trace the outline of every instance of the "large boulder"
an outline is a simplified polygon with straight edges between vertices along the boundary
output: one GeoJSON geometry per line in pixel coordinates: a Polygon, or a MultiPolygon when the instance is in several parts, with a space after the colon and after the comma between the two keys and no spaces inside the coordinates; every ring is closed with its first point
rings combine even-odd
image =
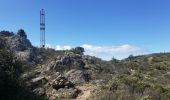
{"type": "Polygon", "coordinates": [[[73,55],[66,55],[57,57],[56,60],[52,61],[48,64],[47,65],[47,71],[57,71],[61,72],[62,71],[66,71],[67,69],[67,71],[71,69],[77,69],[81,70],[84,69],[85,64],[81,58],[81,55],[75,54],[73,55]]]}
{"type": "Polygon", "coordinates": [[[57,78],[53,80],[51,84],[53,88],[57,90],[61,88],[70,88],[74,87],[74,84],[72,82],[68,81],[68,79],[64,77],[61,76],[57,77],[57,78]]]}
{"type": "Polygon", "coordinates": [[[89,75],[84,74],[82,70],[79,70],[73,69],[69,71],[68,71],[65,76],[66,78],[67,76],[68,80],[75,84],[87,82],[85,81],[88,81],[88,77],[87,76],[89,75]]]}
{"type": "Polygon", "coordinates": [[[3,37],[4,42],[5,40],[5,45],[7,45],[11,51],[12,50],[16,55],[16,58],[17,56],[20,60],[25,61],[33,61],[34,56],[34,52],[33,48],[34,48],[29,40],[25,37],[21,37],[17,35],[15,35],[12,33],[4,31],[5,32],[0,32],[0,37],[3,37]]]}
{"type": "Polygon", "coordinates": [[[33,48],[32,44],[31,43],[28,39],[17,36],[10,36],[12,37],[7,37],[6,39],[6,43],[9,45],[12,50],[17,51],[23,51],[28,49],[29,48],[33,48]]]}

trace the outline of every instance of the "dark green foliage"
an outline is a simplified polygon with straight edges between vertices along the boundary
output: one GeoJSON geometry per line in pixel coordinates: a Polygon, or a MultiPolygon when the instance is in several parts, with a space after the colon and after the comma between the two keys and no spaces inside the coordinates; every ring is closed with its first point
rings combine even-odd
{"type": "Polygon", "coordinates": [[[77,48],[73,48],[71,51],[76,54],[81,54],[82,56],[85,51],[84,48],[80,47],[75,47],[77,48]]]}
{"type": "Polygon", "coordinates": [[[1,31],[0,34],[0,36],[13,36],[14,34],[14,33],[7,31],[1,31]]]}
{"type": "Polygon", "coordinates": [[[132,55],[129,55],[128,59],[130,60],[134,58],[135,57],[131,54],[132,55]]]}
{"type": "Polygon", "coordinates": [[[6,50],[5,46],[2,44],[1,43],[0,52],[0,80],[1,78],[0,83],[0,99],[4,100],[6,98],[13,97],[18,91],[18,86],[19,88],[18,84],[20,83],[18,83],[19,79],[18,77],[20,76],[21,72],[21,66],[20,62],[19,62],[13,58],[13,54],[10,51],[6,50]]]}
{"type": "Polygon", "coordinates": [[[6,76],[10,76],[12,78],[16,78],[20,76],[21,70],[22,66],[21,68],[21,63],[20,62],[15,59],[17,58],[14,58],[12,53],[9,51],[1,49],[0,52],[0,73],[2,73],[6,76]]]}
{"type": "Polygon", "coordinates": [[[24,30],[23,29],[19,29],[21,30],[18,30],[17,35],[21,36],[19,37],[27,38],[27,36],[24,30]]]}
{"type": "Polygon", "coordinates": [[[109,90],[112,91],[116,91],[118,88],[119,84],[119,80],[115,80],[111,82],[109,86],[109,90]]]}
{"type": "Polygon", "coordinates": [[[24,84],[20,78],[20,76],[22,72],[22,66],[21,62],[17,60],[18,59],[14,57],[13,53],[9,50],[7,48],[3,43],[3,42],[0,38],[0,100],[43,100],[43,97],[42,99],[37,96],[31,92],[26,88],[24,84]]]}
{"type": "Polygon", "coordinates": [[[115,58],[113,57],[111,60],[112,63],[118,63],[119,61],[115,58]]]}

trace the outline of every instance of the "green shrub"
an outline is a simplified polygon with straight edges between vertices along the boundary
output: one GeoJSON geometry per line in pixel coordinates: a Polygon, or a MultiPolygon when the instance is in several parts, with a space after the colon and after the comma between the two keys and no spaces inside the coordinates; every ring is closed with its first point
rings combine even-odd
{"type": "Polygon", "coordinates": [[[0,41],[0,100],[46,100],[37,96],[28,90],[25,86],[23,82],[20,78],[21,73],[23,72],[22,67],[22,63],[16,59],[11,51],[7,49],[7,48],[3,43],[2,45],[0,41]]]}
{"type": "Polygon", "coordinates": [[[148,95],[146,95],[144,96],[139,100],[152,100],[150,96],[148,95]]]}
{"type": "Polygon", "coordinates": [[[1,31],[0,34],[0,36],[13,36],[15,34],[13,32],[5,31],[1,31]]]}
{"type": "Polygon", "coordinates": [[[76,54],[79,54],[83,55],[85,51],[84,48],[80,47],[75,47],[77,48],[73,48],[71,51],[76,54]]]}
{"type": "Polygon", "coordinates": [[[19,37],[27,38],[27,36],[24,30],[23,29],[19,29],[21,30],[18,30],[17,35],[21,36],[19,37]]]}
{"type": "Polygon", "coordinates": [[[120,84],[118,80],[114,80],[110,83],[109,88],[109,90],[111,91],[115,91],[119,88],[118,87],[120,84]]]}

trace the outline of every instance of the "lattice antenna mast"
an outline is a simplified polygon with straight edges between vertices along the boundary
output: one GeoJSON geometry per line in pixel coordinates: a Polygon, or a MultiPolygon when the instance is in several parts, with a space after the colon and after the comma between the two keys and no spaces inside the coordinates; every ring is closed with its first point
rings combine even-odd
{"type": "Polygon", "coordinates": [[[40,47],[43,47],[44,49],[45,45],[45,12],[43,8],[40,12],[40,47]]]}

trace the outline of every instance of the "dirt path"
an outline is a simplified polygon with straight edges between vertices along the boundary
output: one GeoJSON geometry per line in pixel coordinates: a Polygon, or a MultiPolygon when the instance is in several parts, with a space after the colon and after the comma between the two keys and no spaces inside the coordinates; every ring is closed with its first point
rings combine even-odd
{"type": "Polygon", "coordinates": [[[78,89],[81,90],[82,93],[78,94],[80,95],[74,100],[86,100],[90,97],[91,93],[91,90],[92,92],[95,88],[95,86],[91,85],[85,85],[81,86],[77,86],[78,89]]]}

